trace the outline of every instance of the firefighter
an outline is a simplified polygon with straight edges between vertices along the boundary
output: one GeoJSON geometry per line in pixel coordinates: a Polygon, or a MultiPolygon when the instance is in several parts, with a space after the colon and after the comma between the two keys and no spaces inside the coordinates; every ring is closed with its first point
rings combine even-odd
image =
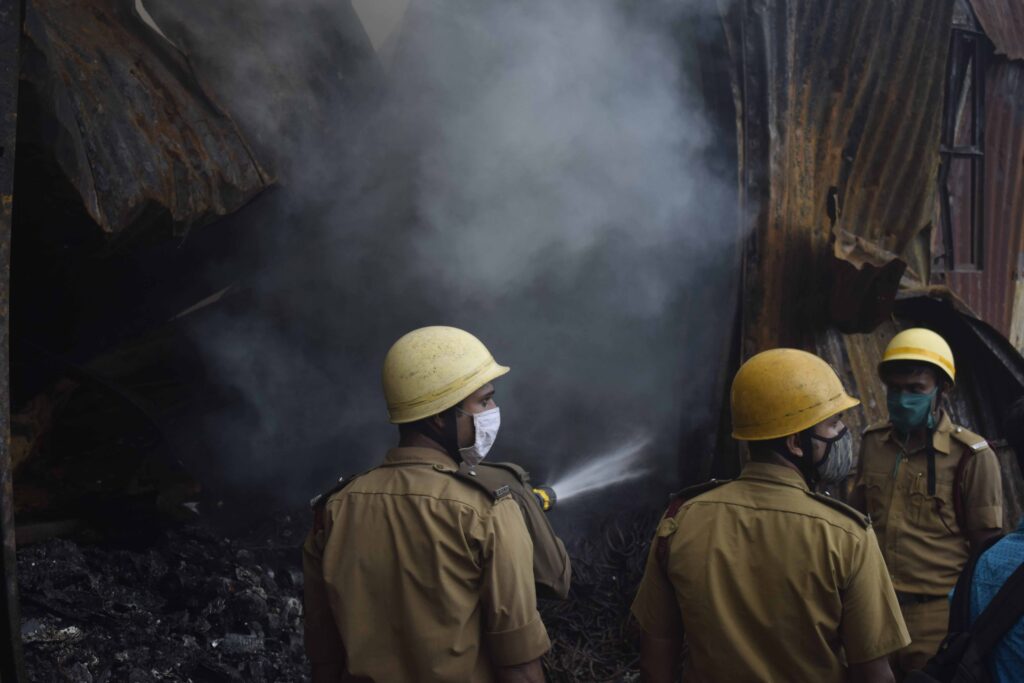
{"type": "Polygon", "coordinates": [[[641,653],[641,680],[651,683],[673,682],[684,638],[689,652],[688,674],[699,681],[878,682],[893,680],[887,656],[907,644],[909,638],[869,520],[854,509],[813,490],[816,484],[843,480],[853,463],[852,443],[840,413],[860,403],[846,393],[832,367],[814,355],[794,349],[776,349],[757,354],[740,367],[731,389],[733,437],[749,443],[751,458],[735,482],[712,482],[677,493],[658,527],[632,611],[643,630],[641,653]]]}
{"type": "Polygon", "coordinates": [[[946,340],[931,330],[915,328],[898,333],[887,345],[878,371],[887,391],[888,421],[868,427],[862,439],[858,472],[850,502],[871,516],[913,642],[892,658],[897,678],[923,666],[936,651],[946,633],[949,613],[948,595],[968,558],[971,546],[979,547],[986,538],[1002,531],[1002,489],[998,460],[984,438],[952,422],[940,405],[954,385],[956,371],[953,354],[946,340]]]}
{"type": "Polygon", "coordinates": [[[406,334],[388,351],[383,368],[383,384],[391,422],[398,425],[399,441],[379,467],[347,481],[316,507],[316,522],[303,547],[305,583],[306,647],[313,667],[313,682],[368,681],[379,683],[544,681],[539,659],[551,646],[537,607],[532,567],[533,548],[521,511],[507,485],[495,490],[479,482],[472,469],[489,453],[501,422],[493,382],[510,370],[496,362],[483,344],[468,332],[448,327],[425,327],[406,334]]]}

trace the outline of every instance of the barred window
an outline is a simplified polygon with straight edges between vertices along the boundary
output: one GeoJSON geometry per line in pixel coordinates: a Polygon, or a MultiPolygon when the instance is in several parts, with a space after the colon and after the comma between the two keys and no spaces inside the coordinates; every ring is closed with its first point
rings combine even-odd
{"type": "Polygon", "coordinates": [[[949,271],[974,271],[983,269],[984,225],[984,81],[985,67],[991,53],[990,45],[967,7],[965,11],[956,13],[950,40],[940,154],[939,195],[940,200],[941,242],[935,245],[935,267],[949,271]]]}

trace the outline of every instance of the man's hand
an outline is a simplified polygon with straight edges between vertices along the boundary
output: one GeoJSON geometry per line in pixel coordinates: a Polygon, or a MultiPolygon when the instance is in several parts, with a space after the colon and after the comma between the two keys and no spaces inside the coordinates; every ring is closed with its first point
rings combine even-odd
{"type": "Polygon", "coordinates": [[[681,638],[659,638],[644,632],[641,641],[640,670],[640,678],[643,683],[673,683],[676,678],[676,673],[680,662],[681,638]]]}
{"type": "Polygon", "coordinates": [[[851,683],[895,683],[895,678],[891,670],[887,655],[873,660],[858,664],[853,664],[849,667],[851,683]]]}
{"type": "Polygon", "coordinates": [[[496,672],[496,677],[497,683],[544,683],[545,679],[540,658],[524,664],[507,667],[499,667],[496,672]]]}

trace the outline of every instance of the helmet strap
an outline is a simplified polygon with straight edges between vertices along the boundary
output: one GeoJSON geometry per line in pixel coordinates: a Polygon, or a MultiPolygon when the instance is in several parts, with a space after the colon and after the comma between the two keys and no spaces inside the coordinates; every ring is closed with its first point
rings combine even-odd
{"type": "Polygon", "coordinates": [[[441,414],[444,419],[444,430],[442,444],[445,448],[447,452],[456,462],[461,464],[462,460],[458,440],[457,411],[458,406],[454,406],[446,410],[441,414]]]}
{"type": "Polygon", "coordinates": [[[432,419],[425,419],[418,423],[418,431],[422,434],[436,443],[457,463],[462,462],[458,444],[458,435],[456,406],[445,410],[439,414],[443,421],[443,427],[439,428],[435,425],[432,419]]]}
{"type": "Polygon", "coordinates": [[[798,442],[803,453],[803,458],[792,454],[784,443],[778,454],[792,464],[799,470],[809,487],[813,489],[818,482],[819,476],[817,468],[817,464],[813,462],[813,439],[808,429],[796,435],[798,442]]]}

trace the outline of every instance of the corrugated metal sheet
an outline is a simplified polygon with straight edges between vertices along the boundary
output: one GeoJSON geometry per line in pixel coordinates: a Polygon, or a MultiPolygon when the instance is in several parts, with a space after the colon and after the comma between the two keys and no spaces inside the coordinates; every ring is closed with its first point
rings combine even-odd
{"type": "Polygon", "coordinates": [[[32,87],[46,120],[38,124],[45,129],[38,137],[50,144],[61,168],[77,190],[92,218],[107,232],[118,233],[143,221],[178,233],[237,209],[270,182],[232,120],[201,89],[184,58],[129,10],[130,4],[113,0],[30,0],[26,7],[23,77],[32,87]]]}
{"type": "MultiPolygon", "coordinates": [[[[915,244],[915,237],[932,219],[952,0],[868,0],[846,3],[826,3],[792,0],[720,1],[733,68],[739,140],[741,202],[757,218],[745,263],[744,354],[777,345],[814,347],[813,332],[828,323],[828,287],[832,269],[830,209],[838,208],[838,226],[846,235],[870,245],[870,258],[859,259],[877,270],[900,254],[921,279],[928,275],[927,251],[915,244]]],[[[864,268],[865,277],[879,280],[879,274],[864,268]]],[[[878,281],[893,284],[886,274],[878,281]]]]}
{"type": "Polygon", "coordinates": [[[1020,278],[1019,266],[1024,245],[1024,125],[1024,63],[1001,61],[989,67],[986,74],[985,162],[983,253],[981,267],[977,272],[953,272],[945,275],[949,286],[984,320],[1008,337],[1012,335],[1016,283],[1020,278]]]}
{"type": "Polygon", "coordinates": [[[818,336],[816,352],[838,372],[848,390],[861,400],[861,406],[844,413],[843,419],[853,434],[858,447],[861,434],[868,425],[886,419],[887,415],[885,390],[877,375],[877,365],[887,343],[898,330],[896,324],[890,321],[871,333],[845,335],[832,328],[818,336]]]}
{"type": "Polygon", "coordinates": [[[969,0],[979,22],[985,33],[994,44],[997,53],[1005,55],[1011,59],[1024,59],[1024,4],[1019,0],[969,0]]]}

